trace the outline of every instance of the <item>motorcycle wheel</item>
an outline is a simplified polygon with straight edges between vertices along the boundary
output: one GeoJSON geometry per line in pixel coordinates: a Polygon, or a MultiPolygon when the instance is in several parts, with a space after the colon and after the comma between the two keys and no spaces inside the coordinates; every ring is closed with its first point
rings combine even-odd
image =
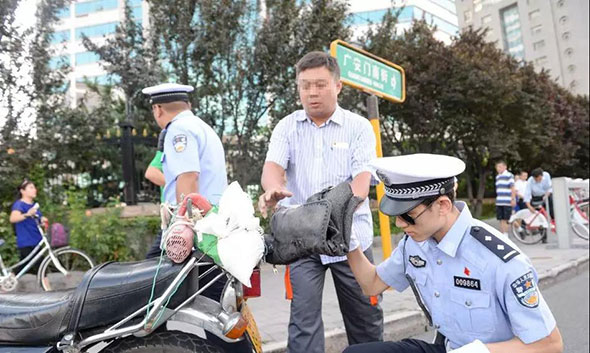
{"type": "Polygon", "coordinates": [[[198,353],[225,353],[221,349],[212,345],[208,342],[196,336],[177,331],[159,331],[145,337],[137,337],[131,336],[115,341],[101,351],[107,353],[198,353]]]}

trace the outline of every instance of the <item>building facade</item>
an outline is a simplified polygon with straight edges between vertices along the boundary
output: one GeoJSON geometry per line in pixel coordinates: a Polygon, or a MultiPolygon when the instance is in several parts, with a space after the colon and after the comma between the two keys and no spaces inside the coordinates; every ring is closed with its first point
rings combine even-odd
{"type": "Polygon", "coordinates": [[[457,12],[460,27],[488,28],[487,39],[494,42],[505,51],[518,59],[533,62],[537,70],[547,69],[558,84],[576,94],[589,95],[588,69],[589,61],[588,16],[589,2],[585,0],[456,0],[457,12]]]}
{"type": "MultiPolygon", "coordinates": [[[[89,1],[73,1],[59,12],[58,16],[60,20],[56,25],[51,44],[54,54],[50,62],[51,68],[56,68],[64,65],[70,67],[71,71],[68,77],[69,87],[67,101],[74,106],[86,92],[84,81],[88,81],[103,84],[116,82],[117,78],[108,75],[99,63],[99,58],[97,54],[87,51],[82,42],[83,35],[99,44],[115,32],[117,25],[125,19],[125,0],[91,0],[89,1]]],[[[147,19],[147,3],[141,0],[128,0],[134,19],[145,26],[143,19],[147,19]]]]}
{"type": "Polygon", "coordinates": [[[391,0],[349,0],[351,24],[356,38],[366,31],[371,24],[379,23],[388,9],[401,10],[398,19],[399,23],[396,29],[398,33],[410,28],[413,21],[423,19],[428,23],[437,27],[434,37],[448,44],[451,42],[451,38],[459,33],[459,28],[455,4],[453,0],[400,0],[392,2],[391,0]]]}

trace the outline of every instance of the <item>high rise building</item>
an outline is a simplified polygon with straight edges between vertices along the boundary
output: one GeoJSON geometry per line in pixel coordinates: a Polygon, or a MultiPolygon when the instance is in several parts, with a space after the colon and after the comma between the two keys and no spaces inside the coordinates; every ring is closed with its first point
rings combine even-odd
{"type": "Polygon", "coordinates": [[[456,0],[457,10],[460,27],[488,28],[487,40],[494,42],[508,53],[519,59],[533,62],[537,70],[545,69],[550,71],[550,75],[562,86],[577,94],[589,94],[588,66],[589,62],[588,12],[589,4],[587,0],[456,0]]]}
{"type": "Polygon", "coordinates": [[[436,26],[435,37],[440,40],[446,43],[450,43],[452,36],[458,34],[459,28],[455,4],[453,0],[400,0],[393,2],[390,0],[349,0],[350,6],[350,16],[355,36],[359,36],[368,29],[371,24],[379,23],[382,19],[384,14],[390,9],[401,11],[398,18],[399,23],[396,29],[399,33],[406,29],[410,28],[412,21],[417,20],[424,19],[430,24],[436,26]]]}
{"type": "MultiPolygon", "coordinates": [[[[58,16],[61,20],[56,24],[51,45],[56,55],[50,60],[50,66],[54,68],[65,64],[71,68],[71,72],[68,78],[69,83],[68,102],[74,106],[86,91],[84,83],[87,80],[101,84],[118,81],[116,77],[108,76],[105,70],[100,66],[98,55],[87,50],[82,43],[83,34],[96,43],[101,43],[110,35],[115,33],[116,26],[125,19],[125,0],[92,0],[88,1],[73,1],[59,12],[58,16]]],[[[132,10],[132,15],[138,23],[144,23],[143,19],[147,17],[147,3],[141,0],[127,0],[132,10]]]]}

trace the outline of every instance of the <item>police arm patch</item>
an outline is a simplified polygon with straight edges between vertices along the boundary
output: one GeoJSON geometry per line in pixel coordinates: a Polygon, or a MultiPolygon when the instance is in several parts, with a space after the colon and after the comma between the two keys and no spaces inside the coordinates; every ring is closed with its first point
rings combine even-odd
{"type": "Polygon", "coordinates": [[[186,149],[187,145],[187,136],[184,134],[179,134],[174,136],[172,141],[174,150],[178,153],[182,152],[186,149]]]}
{"type": "Polygon", "coordinates": [[[539,303],[539,291],[535,283],[534,278],[532,271],[529,272],[515,280],[510,285],[513,292],[519,303],[524,306],[530,308],[534,308],[538,307],[539,303]]]}

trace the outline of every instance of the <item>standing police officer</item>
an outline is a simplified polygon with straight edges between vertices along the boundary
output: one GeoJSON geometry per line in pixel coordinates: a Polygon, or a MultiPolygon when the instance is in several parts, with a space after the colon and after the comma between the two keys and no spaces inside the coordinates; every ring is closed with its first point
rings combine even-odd
{"type": "Polygon", "coordinates": [[[490,226],[472,217],[465,202],[454,202],[454,177],[464,171],[465,164],[457,158],[430,154],[417,154],[376,159],[371,163],[380,179],[385,183],[386,195],[380,203],[381,212],[396,217],[396,225],[404,230],[405,236],[389,258],[378,266],[372,265],[359,249],[349,252],[348,261],[365,294],[376,295],[391,287],[401,292],[410,286],[427,318],[438,332],[436,341],[432,344],[409,338],[399,342],[379,342],[350,346],[344,353],[441,353],[445,352],[464,353],[518,353],[522,352],[557,353],[563,350],[562,340],[554,318],[537,286],[537,274],[530,261],[509,239],[490,226]]]}
{"type": "MultiPolygon", "coordinates": [[[[180,203],[182,195],[187,195],[191,193],[199,193],[208,199],[211,204],[217,204],[223,192],[227,186],[227,180],[224,150],[220,139],[213,129],[190,111],[190,107],[188,93],[194,91],[192,86],[168,83],[142,89],[143,94],[150,95],[150,101],[154,117],[160,128],[166,130],[162,160],[162,166],[165,178],[164,201],[172,205],[180,203]]],[[[160,234],[146,257],[160,256],[160,234]]]]}

